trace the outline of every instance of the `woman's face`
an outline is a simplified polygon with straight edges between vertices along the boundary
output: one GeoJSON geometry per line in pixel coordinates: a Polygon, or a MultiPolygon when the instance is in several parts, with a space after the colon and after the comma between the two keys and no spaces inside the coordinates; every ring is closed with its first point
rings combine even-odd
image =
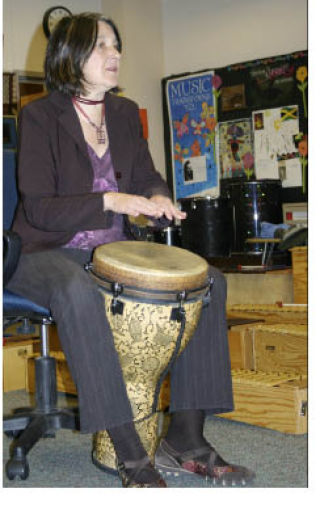
{"type": "Polygon", "coordinates": [[[119,67],[121,55],[117,49],[118,43],[115,33],[110,25],[102,21],[98,21],[98,32],[96,44],[90,56],[85,63],[83,67],[83,72],[85,80],[85,88],[88,94],[98,96],[115,87],[118,85],[119,67]]]}

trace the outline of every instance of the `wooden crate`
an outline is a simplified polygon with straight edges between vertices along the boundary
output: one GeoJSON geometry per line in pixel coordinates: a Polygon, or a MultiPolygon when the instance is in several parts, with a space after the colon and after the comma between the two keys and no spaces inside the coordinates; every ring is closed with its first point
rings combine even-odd
{"type": "Polygon", "coordinates": [[[308,367],[308,330],[307,325],[285,324],[277,324],[273,325],[267,324],[259,324],[251,326],[249,330],[252,334],[253,348],[253,369],[257,371],[273,372],[292,372],[306,375],[308,367]]]}
{"type": "Polygon", "coordinates": [[[168,374],[162,383],[159,395],[158,409],[161,411],[164,411],[169,408],[170,402],[170,374],[168,374]]]}
{"type": "Polygon", "coordinates": [[[49,328],[49,338],[50,352],[54,352],[54,351],[58,352],[62,352],[62,348],[58,334],[57,327],[53,324],[54,325],[49,325],[48,330],[49,328]]]}
{"type": "Polygon", "coordinates": [[[3,348],[3,392],[13,391],[14,390],[25,389],[26,379],[26,360],[29,355],[33,354],[36,349],[38,349],[39,341],[40,339],[20,336],[15,338],[11,337],[6,339],[3,348]]]}
{"type": "Polygon", "coordinates": [[[257,371],[241,370],[232,370],[232,376],[235,410],[230,413],[221,414],[218,416],[291,434],[303,434],[307,432],[307,381],[306,377],[293,373],[266,373],[257,371]]]}
{"type": "Polygon", "coordinates": [[[242,304],[274,304],[279,301],[287,304],[293,302],[293,277],[291,269],[285,269],[256,273],[251,273],[239,272],[235,273],[229,272],[224,275],[227,281],[227,305],[242,304]]]}
{"type": "Polygon", "coordinates": [[[232,319],[237,318],[243,318],[247,317],[251,319],[259,319],[271,324],[280,323],[308,324],[308,310],[306,305],[284,305],[280,303],[278,304],[239,304],[229,305],[227,309],[227,317],[232,319]]]}
{"type": "MultiPolygon", "coordinates": [[[[49,354],[56,359],[56,366],[57,388],[58,392],[64,392],[70,394],[77,395],[77,390],[72,378],[63,352],[59,351],[53,351],[49,354]]],[[[35,359],[40,355],[36,353],[28,356],[27,372],[26,381],[26,390],[29,392],[35,392],[35,359]]]]}
{"type": "Polygon", "coordinates": [[[244,324],[242,325],[236,325],[231,327],[228,331],[228,339],[230,356],[231,366],[232,369],[236,369],[240,368],[245,369],[254,369],[253,350],[253,333],[251,329],[255,324],[244,324]]]}
{"type": "Polygon", "coordinates": [[[292,262],[293,278],[294,302],[296,303],[307,304],[308,300],[308,249],[305,245],[304,247],[295,247],[291,249],[292,262]]]}

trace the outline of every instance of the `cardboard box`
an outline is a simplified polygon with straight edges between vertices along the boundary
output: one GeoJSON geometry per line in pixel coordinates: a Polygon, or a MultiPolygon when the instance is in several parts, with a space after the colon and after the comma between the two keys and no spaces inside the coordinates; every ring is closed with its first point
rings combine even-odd
{"type": "Polygon", "coordinates": [[[241,370],[232,370],[232,376],[235,411],[218,416],[238,421],[275,430],[285,433],[296,434],[303,434],[307,432],[307,381],[306,377],[294,373],[290,374],[286,373],[266,373],[257,371],[241,370]]]}

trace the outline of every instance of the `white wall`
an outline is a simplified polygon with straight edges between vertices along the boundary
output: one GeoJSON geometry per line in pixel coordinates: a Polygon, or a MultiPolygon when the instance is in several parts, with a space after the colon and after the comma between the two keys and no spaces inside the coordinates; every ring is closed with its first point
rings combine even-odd
{"type": "MultiPolygon", "coordinates": [[[[42,28],[42,21],[45,11],[49,8],[55,5],[63,5],[72,11],[70,12],[77,13],[88,10],[88,0],[64,0],[55,4],[52,0],[3,0],[3,67],[4,71],[24,70],[29,71],[42,71],[47,41],[42,28]]],[[[90,0],[90,10],[100,12],[101,8],[101,0],[90,0]]]]}
{"type": "MultiPolygon", "coordinates": [[[[88,10],[100,12],[114,19],[123,37],[124,49],[120,83],[125,89],[125,94],[138,102],[141,107],[147,108],[149,125],[149,143],[156,167],[165,176],[161,90],[161,78],[173,74],[223,66],[245,60],[282,54],[307,48],[307,0],[89,0],[64,0],[60,2],[76,14],[88,10]]],[[[18,69],[30,71],[42,71],[46,42],[41,25],[44,11],[55,3],[51,0],[3,0],[3,30],[4,36],[3,67],[6,72],[18,69]]]]}
{"type": "Polygon", "coordinates": [[[215,67],[219,67],[247,60],[289,53],[294,51],[307,49],[307,0],[163,0],[164,49],[165,75],[194,71],[215,67]]]}

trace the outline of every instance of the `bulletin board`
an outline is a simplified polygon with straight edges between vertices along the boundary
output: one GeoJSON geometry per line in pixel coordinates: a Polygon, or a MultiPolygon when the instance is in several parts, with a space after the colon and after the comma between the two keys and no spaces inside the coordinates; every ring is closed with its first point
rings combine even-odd
{"type": "Polygon", "coordinates": [[[308,126],[308,52],[303,50],[289,54],[265,58],[229,65],[224,67],[166,77],[162,81],[164,128],[167,180],[175,198],[191,196],[204,196],[213,192],[212,196],[219,196],[223,184],[231,180],[256,180],[274,178],[282,180],[282,202],[307,202],[308,126]],[[190,84],[195,76],[201,77],[210,76],[212,91],[206,92],[210,100],[202,98],[197,92],[193,91],[199,102],[197,108],[191,110],[187,100],[182,102],[184,109],[179,109],[173,106],[173,99],[169,90],[181,84],[190,84]],[[202,169],[206,168],[206,181],[199,182],[186,180],[187,174],[184,170],[184,166],[190,158],[195,157],[194,152],[200,152],[202,159],[202,169]]]}

